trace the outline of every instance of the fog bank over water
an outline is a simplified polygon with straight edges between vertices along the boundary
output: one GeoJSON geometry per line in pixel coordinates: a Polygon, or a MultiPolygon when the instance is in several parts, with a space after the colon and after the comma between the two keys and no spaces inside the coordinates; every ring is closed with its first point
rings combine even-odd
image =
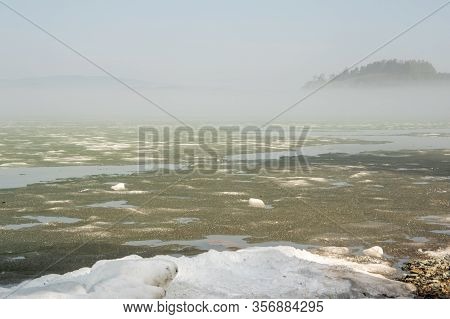
{"type": "MultiPolygon", "coordinates": [[[[173,123],[174,120],[132,92],[110,79],[101,77],[62,77],[56,78],[10,82],[3,81],[0,90],[2,98],[1,121],[35,120],[40,121],[140,121],[173,123]]],[[[279,118],[274,122],[353,122],[394,121],[398,122],[435,121],[444,121],[450,118],[450,92],[448,84],[432,85],[425,85],[365,88],[346,88],[326,87],[307,99],[279,118]]],[[[133,79],[132,84],[143,94],[183,121],[190,122],[264,122],[268,121],[309,93],[312,89],[262,89],[203,86],[195,87],[148,83],[133,79]]]]}
{"type": "Polygon", "coordinates": [[[55,0],[28,1],[16,0],[8,5],[15,10],[0,10],[2,45],[0,49],[0,121],[80,121],[154,121],[169,123],[175,121],[112,78],[108,74],[120,79],[186,123],[197,122],[265,123],[307,94],[302,88],[309,81],[339,73],[353,65],[342,79],[351,78],[359,83],[376,77],[377,87],[328,87],[280,118],[276,122],[349,121],[435,121],[449,118],[448,106],[450,101],[449,81],[440,83],[432,82],[450,78],[450,44],[443,30],[448,30],[450,6],[444,8],[440,0],[416,1],[365,1],[349,0],[345,2],[319,1],[230,0],[214,2],[201,0],[133,1],[133,5],[122,1],[81,1],[63,2],[55,0]],[[410,80],[406,89],[404,80],[430,79],[419,88],[410,80]],[[400,86],[392,83],[392,77],[403,81],[400,86]]]}

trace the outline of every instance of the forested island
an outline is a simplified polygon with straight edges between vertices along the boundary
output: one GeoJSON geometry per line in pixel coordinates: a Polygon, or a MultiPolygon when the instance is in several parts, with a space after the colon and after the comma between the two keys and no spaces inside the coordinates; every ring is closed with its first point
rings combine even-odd
{"type": "Polygon", "coordinates": [[[402,60],[392,59],[378,61],[359,67],[354,68],[350,70],[346,70],[339,74],[332,74],[328,75],[322,74],[316,76],[305,84],[303,88],[316,88],[332,79],[332,85],[345,86],[380,86],[424,83],[440,83],[450,85],[450,73],[446,73],[438,72],[433,65],[429,62],[421,60],[402,60]]]}

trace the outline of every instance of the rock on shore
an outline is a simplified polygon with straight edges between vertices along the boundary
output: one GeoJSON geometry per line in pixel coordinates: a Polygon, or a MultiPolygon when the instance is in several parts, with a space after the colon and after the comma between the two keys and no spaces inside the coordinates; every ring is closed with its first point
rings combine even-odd
{"type": "Polygon", "coordinates": [[[449,248],[435,252],[427,252],[423,253],[424,258],[413,259],[404,265],[403,270],[409,271],[401,281],[414,284],[417,288],[417,296],[420,298],[450,298],[450,246],[449,248]]]}

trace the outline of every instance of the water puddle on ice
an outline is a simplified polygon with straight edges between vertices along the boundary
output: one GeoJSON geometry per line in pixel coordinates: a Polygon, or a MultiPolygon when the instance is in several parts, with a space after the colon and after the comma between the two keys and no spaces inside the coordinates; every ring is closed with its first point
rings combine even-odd
{"type": "MultiPolygon", "coordinates": [[[[317,130],[313,130],[309,133],[310,138],[318,137],[350,139],[359,139],[362,143],[345,143],[304,146],[300,149],[303,156],[316,156],[324,154],[334,154],[338,153],[353,154],[376,152],[388,152],[404,150],[422,150],[447,149],[450,141],[449,133],[450,129],[432,129],[440,133],[431,132],[427,129],[411,129],[397,130],[393,129],[385,130],[317,130]]],[[[225,158],[230,160],[253,161],[274,159],[275,160],[284,157],[299,156],[296,150],[290,151],[268,152],[263,153],[241,154],[232,155],[225,158]]]]}
{"type": "Polygon", "coordinates": [[[332,182],[331,185],[335,187],[351,187],[352,185],[350,183],[342,181],[338,181],[340,182],[332,182]]]}
{"type": "Polygon", "coordinates": [[[175,240],[171,241],[153,240],[131,241],[124,243],[124,245],[133,246],[137,246],[160,247],[172,245],[187,247],[192,247],[204,251],[214,250],[219,251],[234,249],[241,249],[251,247],[261,247],[284,246],[289,246],[301,249],[308,249],[306,248],[316,247],[312,245],[304,245],[286,241],[275,241],[256,243],[250,243],[246,240],[251,236],[227,235],[208,235],[204,239],[192,240],[175,240]]]}
{"type": "Polygon", "coordinates": [[[36,223],[11,224],[0,226],[0,229],[5,230],[18,230],[44,225],[59,223],[66,224],[78,223],[82,219],[60,216],[21,216],[20,218],[28,219],[33,220],[38,222],[36,223]]]}
{"type": "Polygon", "coordinates": [[[176,218],[172,220],[179,224],[187,224],[199,221],[201,219],[197,218],[183,217],[179,218],[176,218]]]}
{"type": "Polygon", "coordinates": [[[10,167],[0,168],[0,189],[16,188],[25,187],[28,185],[38,183],[44,183],[72,178],[81,178],[89,176],[104,175],[130,175],[141,171],[154,171],[160,169],[176,170],[185,168],[181,165],[175,164],[150,164],[143,167],[139,167],[136,165],[87,166],[83,165],[75,166],[45,167],[10,167]]]}
{"type": "Polygon", "coordinates": [[[88,205],[86,205],[86,207],[97,208],[135,208],[136,206],[128,204],[128,201],[124,200],[120,200],[118,201],[112,201],[100,203],[96,203],[88,205]]]}
{"type": "Polygon", "coordinates": [[[437,234],[449,235],[450,237],[450,215],[445,215],[441,216],[435,215],[431,215],[429,216],[425,216],[418,218],[420,220],[428,224],[435,225],[439,225],[448,228],[448,229],[433,230],[430,232],[437,234]]]}
{"type": "Polygon", "coordinates": [[[38,222],[43,224],[58,223],[70,224],[79,222],[82,219],[59,216],[22,216],[22,218],[30,219],[38,221],[38,222]]]}
{"type": "Polygon", "coordinates": [[[135,165],[128,165],[126,166],[72,166],[50,167],[28,167],[24,168],[20,167],[8,168],[4,168],[0,169],[0,189],[25,187],[30,184],[48,182],[62,179],[77,178],[94,175],[99,175],[106,174],[110,175],[129,174],[136,172],[137,168],[135,165]]]}
{"type": "Polygon", "coordinates": [[[133,246],[142,246],[159,247],[171,245],[186,246],[193,247],[197,249],[207,251],[211,249],[221,251],[234,248],[239,249],[244,248],[248,246],[248,244],[245,240],[247,236],[218,235],[217,235],[209,235],[205,239],[195,240],[177,240],[169,241],[153,240],[131,241],[125,243],[124,245],[133,246]]]}
{"type": "Polygon", "coordinates": [[[2,226],[0,226],[0,229],[5,230],[18,230],[26,228],[29,228],[37,226],[42,225],[42,223],[28,223],[24,224],[10,224],[2,226]]]}
{"type": "Polygon", "coordinates": [[[425,237],[415,236],[417,237],[407,237],[407,239],[412,241],[416,243],[425,243],[429,242],[429,239],[425,237]]]}
{"type": "Polygon", "coordinates": [[[448,230],[435,230],[431,231],[432,233],[441,234],[447,235],[450,236],[450,229],[448,230]]]}

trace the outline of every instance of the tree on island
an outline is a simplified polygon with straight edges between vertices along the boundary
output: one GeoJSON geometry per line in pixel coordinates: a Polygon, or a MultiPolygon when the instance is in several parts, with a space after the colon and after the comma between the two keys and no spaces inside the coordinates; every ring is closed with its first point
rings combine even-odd
{"type": "MultiPolygon", "coordinates": [[[[445,80],[450,81],[450,73],[438,73],[431,63],[423,60],[408,60],[404,61],[395,59],[378,61],[350,70],[346,70],[337,76],[334,82],[343,84],[356,85],[369,85],[373,84],[378,85],[385,83],[399,83],[416,81],[445,80]]],[[[332,74],[328,76],[321,74],[305,84],[306,88],[316,87],[322,85],[336,76],[332,74]]]]}

